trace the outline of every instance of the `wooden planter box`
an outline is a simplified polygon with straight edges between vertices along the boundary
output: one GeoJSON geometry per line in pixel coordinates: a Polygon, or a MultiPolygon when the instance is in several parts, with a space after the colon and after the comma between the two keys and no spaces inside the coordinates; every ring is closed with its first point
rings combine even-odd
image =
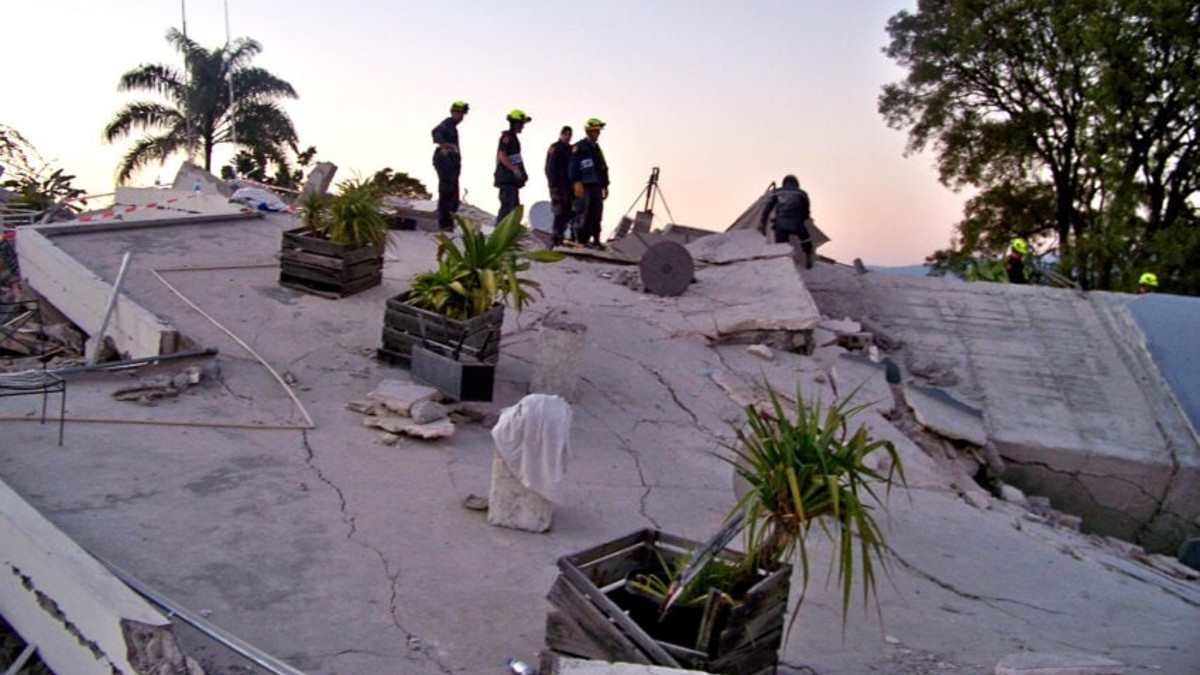
{"type": "Polygon", "coordinates": [[[387,299],[382,338],[382,346],[376,354],[381,360],[407,366],[411,363],[413,345],[420,345],[432,352],[457,360],[465,358],[483,364],[494,366],[498,359],[504,311],[504,306],[499,303],[483,314],[465,321],[450,319],[442,315],[409,305],[405,302],[407,293],[387,299]]]}
{"type": "Polygon", "coordinates": [[[324,297],[336,299],[349,296],[380,284],[382,279],[383,247],[375,245],[356,245],[336,243],[306,234],[305,227],[283,232],[282,238],[280,284],[286,287],[324,297]]]}
{"type": "MultiPolygon", "coordinates": [[[[658,555],[670,565],[704,544],[648,529],[558,560],[560,574],[547,597],[555,609],[547,616],[546,645],[551,650],[565,655],[616,662],[627,662],[741,675],[774,673],[784,632],[792,568],[785,564],[763,575],[734,606],[712,600],[703,608],[672,608],[665,621],[659,624],[657,603],[627,591],[624,582],[631,573],[658,566],[658,555]],[[696,613],[687,617],[688,609],[696,613]]],[[[739,560],[743,555],[727,550],[718,555],[724,560],[739,560]]]]}

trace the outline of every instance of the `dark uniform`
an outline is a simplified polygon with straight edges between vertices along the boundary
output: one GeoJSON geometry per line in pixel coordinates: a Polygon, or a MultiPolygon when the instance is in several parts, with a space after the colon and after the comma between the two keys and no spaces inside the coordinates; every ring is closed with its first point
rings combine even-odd
{"type": "Polygon", "coordinates": [[[604,199],[609,183],[608,168],[602,150],[598,144],[585,137],[573,146],[569,168],[569,180],[573,183],[582,183],[583,193],[575,203],[575,210],[579,231],[576,236],[576,240],[585,244],[600,245],[600,233],[604,199]]]}
{"type": "Polygon", "coordinates": [[[1006,261],[1004,267],[1009,282],[1013,284],[1027,284],[1028,282],[1025,271],[1025,265],[1023,257],[1017,251],[1012,251],[1006,261]]]}
{"type": "Polygon", "coordinates": [[[761,217],[761,224],[765,226],[773,212],[775,216],[773,227],[775,243],[787,243],[792,235],[798,236],[802,250],[806,256],[806,266],[811,268],[814,250],[807,224],[811,217],[810,200],[806,192],[798,187],[785,185],[774,191],[769,199],[761,217]]]}
{"type": "Polygon", "coordinates": [[[458,121],[452,117],[448,117],[432,130],[433,142],[438,145],[433,157],[433,164],[438,176],[438,224],[443,229],[453,229],[453,216],[459,208],[459,178],[461,171],[461,157],[458,147],[459,142],[457,129],[458,121]],[[446,149],[443,145],[453,145],[453,150],[446,149]]]}
{"type": "Polygon", "coordinates": [[[510,212],[520,205],[519,196],[519,189],[524,186],[528,178],[521,155],[521,145],[517,133],[511,129],[501,134],[498,146],[498,154],[503,154],[519,170],[515,173],[497,160],[494,176],[494,184],[499,190],[500,207],[497,216],[497,223],[501,220],[510,212]]]}
{"type": "MultiPolygon", "coordinates": [[[[560,140],[549,146],[545,164],[545,170],[554,217],[553,224],[553,235],[555,243],[563,241],[567,226],[573,214],[572,206],[573,198],[569,170],[572,149],[570,143],[560,140]]],[[[576,239],[572,232],[572,240],[576,239]]]]}

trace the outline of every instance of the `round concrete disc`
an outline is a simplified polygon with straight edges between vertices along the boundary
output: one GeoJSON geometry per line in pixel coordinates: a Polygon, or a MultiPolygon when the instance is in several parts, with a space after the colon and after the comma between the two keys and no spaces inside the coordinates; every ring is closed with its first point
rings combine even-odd
{"type": "Polygon", "coordinates": [[[694,264],[691,256],[684,246],[676,242],[664,241],[655,244],[648,248],[640,259],[639,266],[643,286],[647,291],[660,296],[677,296],[683,293],[694,276],[694,264]]]}

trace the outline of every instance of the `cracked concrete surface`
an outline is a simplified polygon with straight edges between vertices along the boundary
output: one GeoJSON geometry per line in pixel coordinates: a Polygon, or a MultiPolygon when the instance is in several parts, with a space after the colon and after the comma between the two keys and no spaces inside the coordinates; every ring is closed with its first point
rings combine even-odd
{"type": "Polygon", "coordinates": [[[1051,497],[1056,508],[1082,516],[1087,530],[1137,541],[1154,550],[1172,553],[1185,538],[1196,536],[1200,505],[1200,445],[1143,344],[1145,339],[1127,311],[1131,296],[1001,284],[968,284],[950,279],[866,274],[824,266],[808,276],[811,290],[826,312],[876,321],[905,343],[898,359],[909,373],[950,389],[957,396],[984,411],[986,434],[1011,468],[1005,478],[1027,492],[1051,497]]]}
{"type": "MultiPolygon", "coordinates": [[[[393,233],[395,260],[386,263],[384,286],[335,302],[278,288],[274,267],[170,273],[170,283],[252,345],[277,368],[295,374],[295,391],[317,425],[312,429],[250,429],[152,425],[144,422],[197,420],[298,424],[304,420],[276,384],[229,339],[161,287],[149,267],[206,266],[236,255],[247,262],[270,262],[289,223],[282,215],[259,222],[205,225],[191,246],[137,247],[150,232],[71,237],[78,254],[111,279],[123,249],[135,248],[129,291],[199,344],[220,348],[223,385],[196,388],[169,405],[148,409],[112,402],[107,395],[134,374],[72,377],[65,445],[60,451],[49,428],[26,422],[1,422],[0,476],[72,537],[235,635],[311,673],[499,673],[507,656],[530,659],[541,647],[556,559],[647,526],[699,540],[714,532],[733,502],[730,468],[715,455],[742,408],[718,382],[731,375],[752,381],[765,377],[784,392],[828,390],[840,348],[826,347],[809,356],[780,352],[768,363],[733,345],[710,346],[704,322],[689,334],[679,303],[637,294],[600,276],[607,265],[574,260],[534,269],[547,295],[518,317],[508,312],[496,393],[498,405],[512,404],[526,392],[539,318],[556,309],[589,328],[581,362],[566,499],[557,507],[552,532],[541,535],[488,526],[483,515],[460,507],[467,494],[486,494],[493,457],[489,429],[464,423],[449,441],[384,444],[343,406],[404,371],[374,362],[385,298],[402,290],[404,278],[433,262],[433,243],[424,232],[393,233]]],[[[981,511],[962,502],[945,471],[882,417],[885,401],[862,420],[900,446],[912,488],[893,492],[884,525],[891,551],[891,574],[878,585],[884,624],[856,600],[843,633],[837,588],[823,584],[829,543],[812,541],[813,581],[782,655],[782,673],[985,672],[1011,652],[1076,650],[1120,659],[1137,672],[1190,673],[1200,660],[1200,589],[1115,554],[1088,537],[1023,520],[1020,510],[1002,503],[981,511]]],[[[201,662],[223,663],[211,647],[199,646],[201,662]]],[[[191,225],[159,234],[172,239],[188,239],[191,225]]]]}

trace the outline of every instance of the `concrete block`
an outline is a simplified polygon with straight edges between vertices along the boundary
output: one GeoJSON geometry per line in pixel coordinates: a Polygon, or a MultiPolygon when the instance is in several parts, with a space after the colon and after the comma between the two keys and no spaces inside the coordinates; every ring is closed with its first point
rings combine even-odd
{"type": "Polygon", "coordinates": [[[490,491],[488,502],[488,522],[493,525],[539,533],[548,531],[551,527],[553,514],[553,503],[527,487],[509,470],[500,454],[496,452],[494,456],[490,491]]]}
{"type": "Polygon", "coordinates": [[[1126,671],[1123,663],[1103,657],[1084,654],[1070,654],[1027,652],[1018,652],[1004,657],[995,668],[995,675],[1120,675],[1126,671]]]}
{"type": "Polygon", "coordinates": [[[337,170],[337,166],[330,162],[319,162],[310,172],[298,198],[300,200],[310,193],[315,192],[319,194],[325,194],[328,190],[332,182],[337,170]]]}
{"type": "Polygon", "coordinates": [[[539,329],[530,388],[530,393],[542,393],[558,395],[570,402],[575,402],[578,397],[579,364],[583,360],[579,356],[584,348],[587,330],[586,325],[567,322],[560,313],[546,318],[539,329]]]}
{"type": "Polygon", "coordinates": [[[431,400],[438,393],[435,388],[403,381],[390,379],[381,381],[373,391],[367,394],[368,400],[378,402],[387,409],[402,415],[409,415],[412,406],[421,401],[431,400]]]}
{"type": "Polygon", "coordinates": [[[432,385],[449,398],[459,401],[492,401],[495,378],[495,364],[486,363],[464,356],[456,359],[415,344],[412,348],[411,372],[414,378],[432,385]]]}

